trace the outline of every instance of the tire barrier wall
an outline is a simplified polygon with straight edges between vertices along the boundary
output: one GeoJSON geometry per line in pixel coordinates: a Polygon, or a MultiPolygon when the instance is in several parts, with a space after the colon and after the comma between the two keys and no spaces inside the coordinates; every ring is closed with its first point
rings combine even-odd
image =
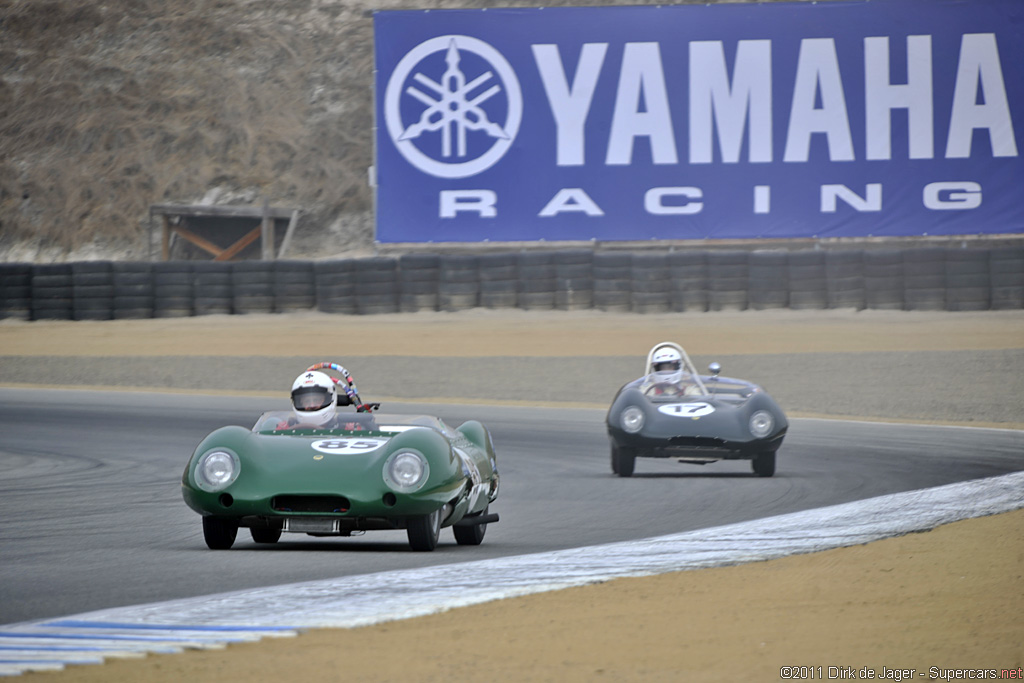
{"type": "Polygon", "coordinates": [[[219,262],[175,261],[149,263],[97,261],[53,264],[0,263],[0,318],[28,320],[104,320],[195,316],[215,314],[279,313],[312,310],[341,315],[428,311],[454,311],[477,307],[540,310],[597,310],[642,313],[742,310],[838,308],[949,311],[1024,309],[1024,246],[992,248],[949,248],[939,247],[832,250],[693,250],[669,252],[594,252],[583,249],[475,254],[421,253],[359,259],[219,262]]]}

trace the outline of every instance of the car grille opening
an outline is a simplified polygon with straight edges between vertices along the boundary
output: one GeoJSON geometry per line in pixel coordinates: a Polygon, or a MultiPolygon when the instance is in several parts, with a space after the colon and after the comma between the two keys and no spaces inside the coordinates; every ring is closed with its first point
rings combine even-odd
{"type": "Polygon", "coordinates": [[[707,449],[726,449],[726,443],[723,439],[711,437],[676,436],[668,439],[669,446],[680,448],[707,449]]]}
{"type": "Polygon", "coordinates": [[[278,495],[271,500],[271,506],[275,511],[282,512],[307,513],[344,513],[350,509],[350,501],[342,496],[278,495]]]}

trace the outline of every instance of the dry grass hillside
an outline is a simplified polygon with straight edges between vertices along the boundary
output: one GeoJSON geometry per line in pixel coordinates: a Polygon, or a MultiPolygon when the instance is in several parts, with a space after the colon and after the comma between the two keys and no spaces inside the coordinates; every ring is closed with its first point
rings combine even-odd
{"type": "Polygon", "coordinates": [[[148,247],[149,205],[159,203],[270,204],[303,208],[295,250],[312,253],[322,244],[333,254],[372,249],[372,195],[366,178],[372,157],[372,12],[377,9],[474,8],[493,6],[664,4],[639,0],[607,2],[552,0],[541,2],[449,0],[0,0],[0,260],[50,261],[77,258],[144,256],[148,247]]]}

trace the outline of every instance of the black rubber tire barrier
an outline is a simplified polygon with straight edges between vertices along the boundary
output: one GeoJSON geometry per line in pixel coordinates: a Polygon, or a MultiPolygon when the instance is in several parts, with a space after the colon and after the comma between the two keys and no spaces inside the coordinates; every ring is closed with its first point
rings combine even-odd
{"type": "Polygon", "coordinates": [[[543,280],[553,280],[557,275],[555,264],[539,264],[537,265],[520,265],[518,268],[518,277],[520,281],[543,280]]]}
{"type": "Polygon", "coordinates": [[[439,280],[439,269],[425,269],[399,270],[398,275],[400,283],[410,282],[428,282],[437,283],[439,280]]]}
{"type": "Polygon", "coordinates": [[[479,291],[481,295],[486,294],[514,294],[519,291],[519,283],[515,280],[496,280],[492,281],[481,281],[479,284],[479,291]]]}
{"type": "Polygon", "coordinates": [[[593,281],[593,290],[595,293],[600,292],[612,292],[629,294],[632,290],[632,283],[627,279],[595,279],[593,281]]]}
{"type": "Polygon", "coordinates": [[[334,259],[332,260],[314,262],[314,274],[316,305],[317,310],[325,313],[336,314],[357,314],[356,297],[357,265],[359,260],[353,259],[334,259]]]}
{"type": "Polygon", "coordinates": [[[518,291],[524,293],[549,293],[553,294],[555,292],[557,279],[553,277],[542,279],[520,280],[518,284],[518,291]]]}
{"type": "Polygon", "coordinates": [[[990,256],[991,250],[986,249],[948,248],[946,252],[946,311],[973,311],[990,310],[992,303],[990,256]]]}
{"type": "Polygon", "coordinates": [[[311,310],[316,307],[316,290],[313,266],[312,262],[299,260],[274,261],[273,276],[274,306],[275,312],[295,312],[311,310]]]}
{"type": "Polygon", "coordinates": [[[520,279],[517,266],[499,266],[486,269],[481,269],[479,275],[481,285],[488,282],[516,282],[520,279]]]}
{"type": "Polygon", "coordinates": [[[356,279],[356,266],[357,260],[353,259],[338,259],[319,262],[314,262],[314,281],[318,284],[328,285],[350,283],[354,283],[356,279]]]}
{"type": "Polygon", "coordinates": [[[723,250],[708,252],[708,308],[713,311],[734,310],[745,310],[748,306],[749,252],[737,250],[723,250]]]}
{"type": "Polygon", "coordinates": [[[438,310],[450,312],[469,309],[477,307],[480,300],[479,295],[481,283],[480,272],[480,260],[477,255],[463,254],[451,254],[442,256],[439,269],[437,289],[438,295],[438,310]]]}
{"type": "Polygon", "coordinates": [[[412,253],[400,256],[398,260],[398,266],[400,270],[431,269],[439,269],[442,255],[434,253],[412,253]]]}
{"type": "MultiPolygon", "coordinates": [[[[723,284],[716,285],[713,280],[712,288],[708,293],[708,309],[712,311],[741,311],[748,309],[748,293],[745,289],[728,289],[729,285],[723,284]]],[[[740,279],[733,279],[738,282],[740,279]]]]}
{"type": "Polygon", "coordinates": [[[628,252],[600,252],[594,254],[592,262],[592,275],[595,280],[602,279],[631,279],[632,254],[628,252]]]}
{"type": "Polygon", "coordinates": [[[111,267],[114,290],[112,309],[113,319],[144,319],[153,317],[154,284],[153,263],[113,262],[111,267]]]}
{"type": "Polygon", "coordinates": [[[440,274],[441,255],[432,253],[406,254],[398,258],[399,292],[398,299],[398,311],[403,312],[438,311],[438,289],[440,274]]]}
{"type": "Polygon", "coordinates": [[[476,281],[466,281],[444,282],[443,281],[438,284],[438,294],[445,295],[474,296],[480,291],[480,283],[476,281]]]}
{"type": "Polygon", "coordinates": [[[114,316],[114,270],[110,261],[103,260],[99,261],[80,261],[71,264],[72,280],[72,317],[78,321],[110,321],[114,316]]]}
{"type": "Polygon", "coordinates": [[[661,292],[643,292],[633,291],[630,295],[630,310],[639,313],[659,313],[670,311],[671,297],[669,291],[661,292]]]}
{"type": "Polygon", "coordinates": [[[556,264],[555,269],[555,274],[556,278],[591,278],[593,273],[593,266],[589,263],[572,263],[570,264],[556,264]]]}
{"type": "Polygon", "coordinates": [[[349,296],[338,296],[327,298],[318,298],[317,303],[317,310],[324,313],[353,315],[358,313],[355,295],[349,296]]]}
{"type": "Polygon", "coordinates": [[[520,291],[517,297],[517,306],[522,309],[527,310],[550,310],[554,309],[555,303],[555,292],[553,291],[520,291]]]}
{"type": "Polygon", "coordinates": [[[628,252],[598,252],[593,255],[592,264],[593,308],[610,312],[625,312],[631,310],[632,270],[632,254],[628,252]]]}
{"type": "Polygon", "coordinates": [[[396,295],[388,294],[384,295],[372,295],[362,296],[357,299],[356,305],[358,314],[363,315],[369,315],[395,313],[399,312],[398,300],[396,295]]]}
{"type": "Polygon", "coordinates": [[[515,308],[518,303],[518,295],[516,292],[498,291],[480,291],[478,307],[490,309],[515,308]]]}
{"type": "Polygon", "coordinates": [[[106,260],[75,262],[71,264],[73,282],[72,291],[72,320],[109,320],[113,318],[113,286],[111,262],[106,260]]]}
{"type": "Polygon", "coordinates": [[[232,264],[228,262],[207,261],[209,262],[196,262],[193,266],[193,307],[195,316],[210,315],[230,315],[234,313],[234,289],[232,264]]]}
{"type": "Polygon", "coordinates": [[[734,310],[745,310],[748,306],[749,252],[737,250],[722,250],[720,251],[709,251],[707,259],[708,267],[708,308],[713,311],[734,310]]]}
{"type": "Polygon", "coordinates": [[[518,275],[518,293],[516,299],[516,306],[521,309],[528,310],[552,310],[555,306],[555,294],[557,273],[556,266],[558,256],[557,252],[520,252],[517,259],[518,275]]]}
{"type": "Polygon", "coordinates": [[[909,310],[940,311],[946,309],[946,253],[944,249],[935,247],[907,248],[903,253],[903,282],[904,290],[903,295],[904,309],[909,310]]]}
{"type": "Polygon", "coordinates": [[[789,252],[782,250],[758,250],[750,253],[748,261],[748,308],[756,310],[787,308],[789,300],[789,279],[788,262],[789,252]]]}
{"type": "Polygon", "coordinates": [[[786,289],[752,288],[748,296],[748,308],[752,310],[759,310],[782,309],[787,308],[789,304],[789,293],[786,289]]]}
{"type": "Polygon", "coordinates": [[[193,315],[194,298],[192,277],[194,262],[181,260],[158,262],[153,264],[153,282],[154,286],[153,311],[153,318],[167,318],[188,317],[193,315]]]}
{"type": "Polygon", "coordinates": [[[789,298],[788,307],[795,310],[824,309],[828,307],[828,301],[826,281],[827,270],[824,251],[816,250],[791,251],[787,260],[787,271],[789,291],[789,298]]]}
{"type": "Polygon", "coordinates": [[[31,320],[32,289],[32,265],[27,263],[0,263],[0,319],[31,320]]]}
{"type": "Polygon", "coordinates": [[[32,310],[32,320],[72,320],[72,299],[70,297],[63,299],[53,298],[38,300],[40,299],[33,299],[32,310]]]}
{"type": "Polygon", "coordinates": [[[274,312],[273,262],[252,260],[232,262],[231,272],[232,292],[232,311],[236,314],[265,314],[274,312]]]}
{"type": "Polygon", "coordinates": [[[627,312],[631,310],[630,305],[630,291],[599,291],[595,288],[593,295],[593,304],[594,308],[610,312],[627,312]]]}
{"type": "Polygon", "coordinates": [[[672,297],[670,307],[673,312],[703,312],[708,310],[708,277],[707,250],[687,250],[685,251],[674,251],[667,254],[670,271],[672,297]]]}
{"type": "Polygon", "coordinates": [[[355,306],[357,314],[377,314],[398,312],[399,285],[398,278],[398,260],[390,257],[372,257],[356,261],[355,306]]]}
{"type": "Polygon", "coordinates": [[[748,276],[752,282],[760,282],[778,284],[785,286],[789,279],[788,270],[788,252],[781,250],[762,250],[750,252],[748,266],[748,276]]]}
{"type": "Polygon", "coordinates": [[[631,258],[629,283],[630,291],[630,310],[639,313],[657,313],[670,311],[671,301],[671,279],[667,253],[635,253],[631,258]]]}
{"type": "Polygon", "coordinates": [[[555,293],[555,309],[562,310],[586,310],[594,307],[594,295],[592,290],[570,289],[558,289],[555,293]]]}
{"type": "Polygon", "coordinates": [[[399,308],[400,312],[436,311],[438,307],[438,295],[436,293],[418,294],[401,293],[399,299],[399,308]]]}
{"type": "Polygon", "coordinates": [[[916,247],[908,249],[755,250],[711,249],[663,252],[594,252],[588,249],[448,255],[428,254],[321,261],[163,262],[151,263],[83,262],[56,264],[0,264],[0,316],[33,319],[91,319],[318,309],[326,312],[369,313],[431,309],[457,310],[473,306],[571,309],[590,308],[644,312],[782,308],[870,308],[922,310],[1024,309],[1024,247],[916,247]]]}
{"type": "Polygon", "coordinates": [[[1024,247],[1011,247],[991,250],[990,259],[991,281],[991,305],[994,310],[1012,310],[1024,308],[1024,247]]]}
{"type": "Polygon", "coordinates": [[[556,268],[560,266],[585,265],[592,264],[594,255],[593,251],[589,249],[564,249],[553,252],[556,268]]]}
{"type": "Polygon", "coordinates": [[[194,315],[198,316],[209,315],[230,315],[234,313],[232,298],[196,296],[194,300],[194,315]]]}
{"type": "Polygon", "coordinates": [[[72,316],[73,288],[73,278],[70,264],[61,263],[59,264],[37,264],[33,266],[31,281],[32,302],[31,307],[31,319],[36,320],[70,320],[72,316]]]}
{"type": "Polygon", "coordinates": [[[788,295],[788,308],[796,310],[820,310],[828,308],[829,303],[827,287],[827,267],[824,251],[816,250],[791,251],[787,259],[788,295]]]}
{"type": "Polygon", "coordinates": [[[356,296],[390,296],[395,297],[399,292],[399,283],[392,281],[361,281],[356,283],[355,288],[355,292],[356,296]]]}
{"type": "Polygon", "coordinates": [[[449,284],[465,284],[470,283],[477,286],[480,280],[479,259],[476,255],[446,255],[442,257],[438,275],[439,286],[441,294],[446,293],[444,287],[449,284]]]}

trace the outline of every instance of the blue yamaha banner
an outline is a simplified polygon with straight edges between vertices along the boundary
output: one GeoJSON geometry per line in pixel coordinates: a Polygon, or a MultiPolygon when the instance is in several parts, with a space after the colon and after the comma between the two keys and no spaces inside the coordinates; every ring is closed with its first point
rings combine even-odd
{"type": "Polygon", "coordinates": [[[1024,118],[1024,3],[1019,0],[872,0],[789,3],[379,12],[375,14],[377,239],[381,242],[753,238],[942,235],[1024,232],[1024,171],[1017,130],[1024,118]]]}

